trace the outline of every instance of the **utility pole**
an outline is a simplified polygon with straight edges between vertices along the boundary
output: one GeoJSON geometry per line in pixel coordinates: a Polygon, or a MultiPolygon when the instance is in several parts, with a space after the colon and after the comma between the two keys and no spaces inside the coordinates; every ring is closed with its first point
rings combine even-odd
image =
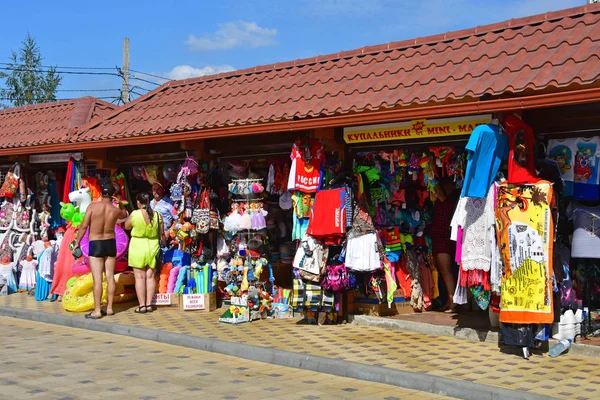
{"type": "Polygon", "coordinates": [[[129,51],[130,45],[129,38],[124,38],[123,53],[123,66],[122,70],[123,76],[123,80],[121,94],[121,99],[124,104],[129,102],[130,98],[129,87],[129,51]]]}

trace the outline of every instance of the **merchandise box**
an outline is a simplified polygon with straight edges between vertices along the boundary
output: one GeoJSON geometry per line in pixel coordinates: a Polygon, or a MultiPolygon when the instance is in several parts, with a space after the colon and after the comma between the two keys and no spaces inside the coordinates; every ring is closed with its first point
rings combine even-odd
{"type": "MultiPolygon", "coordinates": [[[[237,315],[232,313],[229,308],[223,313],[219,319],[220,322],[232,324],[236,324],[245,323],[250,321],[250,313],[248,307],[240,306],[239,308],[243,311],[237,315]]],[[[230,307],[236,307],[235,305],[230,307]]]]}
{"type": "Polygon", "coordinates": [[[278,319],[282,319],[293,318],[294,313],[293,310],[292,306],[288,304],[278,303],[272,303],[272,307],[273,313],[272,317],[278,319]]]}
{"type": "Polygon", "coordinates": [[[205,294],[184,294],[180,295],[179,304],[179,311],[201,311],[208,312],[216,310],[216,292],[213,292],[205,294]]]}

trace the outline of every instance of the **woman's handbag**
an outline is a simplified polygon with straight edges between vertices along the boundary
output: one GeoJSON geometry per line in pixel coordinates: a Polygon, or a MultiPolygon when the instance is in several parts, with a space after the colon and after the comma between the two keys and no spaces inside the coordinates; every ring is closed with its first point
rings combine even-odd
{"type": "Polygon", "coordinates": [[[162,235],[161,228],[161,221],[162,217],[161,217],[160,213],[156,212],[158,220],[157,227],[157,231],[159,246],[158,251],[156,257],[156,268],[160,268],[162,265],[163,260],[162,247],[162,243],[161,239],[162,235]]]}

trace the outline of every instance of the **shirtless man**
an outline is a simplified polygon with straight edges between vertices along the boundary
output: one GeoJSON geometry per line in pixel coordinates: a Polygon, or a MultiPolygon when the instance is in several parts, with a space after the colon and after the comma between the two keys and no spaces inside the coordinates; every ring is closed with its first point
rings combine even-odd
{"type": "Polygon", "coordinates": [[[115,188],[108,182],[101,185],[102,197],[101,201],[90,204],[87,209],[83,223],[79,227],[76,243],[77,249],[85,233],[89,227],[89,259],[94,285],[94,300],[95,308],[93,312],[86,314],[85,318],[92,319],[98,319],[105,315],[113,315],[113,303],[116,285],[114,277],[117,250],[115,236],[115,225],[118,220],[127,218],[127,211],[121,202],[114,198],[115,188]],[[105,314],[101,309],[102,289],[102,273],[106,274],[108,289],[108,302],[105,314]],[[119,209],[112,205],[113,199],[118,201],[119,209]]]}

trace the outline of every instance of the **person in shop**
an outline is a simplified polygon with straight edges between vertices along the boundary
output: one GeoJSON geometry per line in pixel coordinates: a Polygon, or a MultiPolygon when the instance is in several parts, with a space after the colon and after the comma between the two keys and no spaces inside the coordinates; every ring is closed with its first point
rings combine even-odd
{"type": "Polygon", "coordinates": [[[171,226],[173,222],[173,210],[174,206],[173,203],[169,197],[165,195],[165,190],[161,183],[157,182],[152,185],[152,189],[153,199],[150,204],[151,210],[160,214],[161,215],[164,228],[164,231],[168,230],[171,226]]]}
{"type": "Polygon", "coordinates": [[[431,234],[433,251],[439,272],[443,280],[447,295],[447,301],[440,310],[453,313],[457,311],[453,298],[456,287],[456,280],[453,269],[454,264],[453,260],[456,249],[456,243],[451,240],[451,221],[457,205],[459,197],[455,182],[451,178],[447,177],[441,179],[439,183],[435,188],[437,196],[437,200],[435,202],[431,234]]]}
{"type": "Polygon", "coordinates": [[[93,280],[94,311],[84,316],[88,319],[98,319],[105,315],[113,315],[113,303],[116,286],[114,275],[117,251],[115,228],[117,220],[127,218],[127,211],[124,205],[114,197],[116,188],[109,182],[104,182],[101,186],[102,201],[90,204],[86,211],[83,223],[79,227],[78,234],[75,244],[75,254],[81,255],[80,243],[89,227],[89,262],[93,280]],[[103,288],[103,272],[106,276],[108,291],[108,295],[106,312],[101,310],[101,303],[103,288]],[[118,203],[119,208],[113,207],[113,201],[118,203]]]}
{"type": "Polygon", "coordinates": [[[150,196],[146,193],[139,193],[136,198],[137,202],[137,210],[133,211],[125,223],[125,229],[131,230],[131,237],[128,254],[128,264],[134,269],[136,293],[138,299],[139,305],[133,312],[141,314],[153,311],[151,304],[155,289],[156,283],[154,278],[160,246],[159,242],[166,243],[163,220],[160,213],[154,211],[150,205],[150,196]]]}

